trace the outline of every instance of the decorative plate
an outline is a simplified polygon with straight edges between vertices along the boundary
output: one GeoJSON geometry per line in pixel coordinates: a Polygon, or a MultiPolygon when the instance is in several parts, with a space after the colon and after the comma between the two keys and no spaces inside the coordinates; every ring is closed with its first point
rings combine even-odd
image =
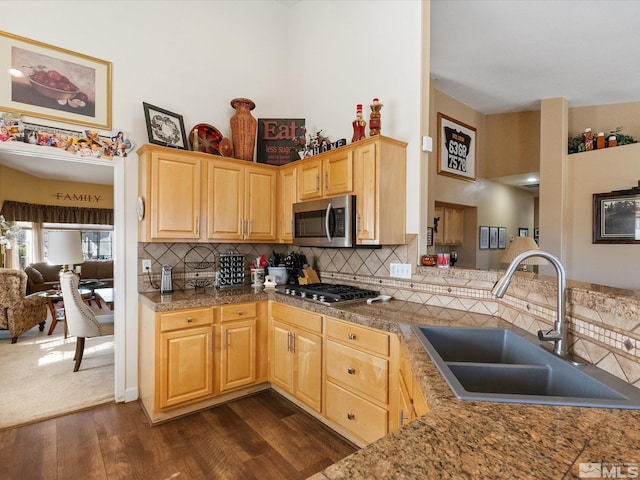
{"type": "Polygon", "coordinates": [[[194,147],[194,140],[195,132],[198,131],[197,149],[198,151],[216,155],[220,155],[219,148],[219,144],[223,137],[222,133],[218,129],[211,125],[205,124],[198,124],[193,127],[189,133],[189,142],[192,147],[192,150],[196,150],[194,147]]]}
{"type": "Polygon", "coordinates": [[[145,210],[144,199],[140,196],[138,196],[137,199],[136,206],[136,210],[139,222],[140,220],[141,222],[144,218],[145,210]]]}

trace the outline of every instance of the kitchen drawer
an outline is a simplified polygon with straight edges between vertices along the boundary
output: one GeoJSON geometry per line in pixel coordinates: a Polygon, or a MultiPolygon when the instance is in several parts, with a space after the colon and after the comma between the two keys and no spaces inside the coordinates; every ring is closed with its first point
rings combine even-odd
{"type": "Polygon", "coordinates": [[[322,315],[294,307],[279,303],[273,301],[272,306],[272,318],[285,322],[291,325],[303,328],[315,333],[322,334],[322,315]]]}
{"type": "Polygon", "coordinates": [[[327,319],[327,338],[332,339],[356,348],[374,353],[378,355],[389,356],[389,334],[353,324],[332,319],[327,319]]]}
{"type": "Polygon", "coordinates": [[[375,405],[340,387],[330,382],[326,382],[326,417],[332,421],[346,429],[367,443],[371,443],[387,434],[388,416],[387,410],[375,405]]]}
{"type": "Polygon", "coordinates": [[[340,384],[352,391],[363,394],[376,401],[386,404],[388,400],[388,360],[330,341],[327,341],[326,368],[328,379],[340,384]]]}
{"type": "Polygon", "coordinates": [[[162,332],[178,329],[188,328],[197,326],[212,325],[214,320],[213,308],[202,308],[204,309],[183,310],[172,312],[165,312],[160,315],[160,328],[162,332]]]}
{"type": "Polygon", "coordinates": [[[254,301],[250,303],[234,304],[222,306],[220,308],[220,318],[222,322],[233,320],[243,319],[248,318],[255,318],[257,315],[257,305],[254,301]]]}

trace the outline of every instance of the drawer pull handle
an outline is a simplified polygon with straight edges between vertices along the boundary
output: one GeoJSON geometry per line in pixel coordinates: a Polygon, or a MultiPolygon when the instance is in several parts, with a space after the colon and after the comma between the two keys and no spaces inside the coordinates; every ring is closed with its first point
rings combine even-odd
{"type": "Polygon", "coordinates": [[[347,369],[347,373],[351,375],[354,375],[355,373],[355,369],[350,367],[350,368],[347,369]]]}
{"type": "Polygon", "coordinates": [[[356,338],[356,334],[352,333],[349,333],[348,335],[348,339],[351,340],[355,340],[356,338]]]}
{"type": "Polygon", "coordinates": [[[189,317],[186,319],[188,323],[192,323],[193,322],[193,318],[191,317],[189,317]]]}
{"type": "Polygon", "coordinates": [[[236,313],[240,316],[244,315],[244,312],[241,310],[240,310],[236,313]]]}
{"type": "Polygon", "coordinates": [[[352,413],[348,413],[347,415],[347,419],[349,420],[353,420],[355,419],[355,415],[352,413]]]}

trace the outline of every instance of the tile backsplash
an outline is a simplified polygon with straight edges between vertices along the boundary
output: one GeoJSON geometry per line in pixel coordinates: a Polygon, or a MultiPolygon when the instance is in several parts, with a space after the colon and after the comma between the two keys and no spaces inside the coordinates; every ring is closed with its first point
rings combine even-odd
{"type": "Polygon", "coordinates": [[[172,267],[173,280],[175,289],[190,288],[185,278],[189,278],[189,257],[193,258],[195,249],[195,258],[199,259],[208,255],[217,259],[218,255],[231,252],[245,255],[245,266],[247,270],[246,283],[250,283],[250,278],[248,274],[249,264],[262,255],[271,257],[274,252],[282,255],[294,252],[305,255],[310,266],[320,273],[321,279],[324,274],[340,274],[345,275],[389,278],[389,263],[404,263],[417,264],[417,235],[409,235],[407,245],[387,246],[380,248],[315,248],[276,244],[204,244],[174,243],[138,243],[138,292],[148,292],[156,290],[149,280],[149,275],[141,270],[141,259],[150,259],[152,264],[150,279],[154,284],[159,285],[162,265],[167,264],[172,267]]]}

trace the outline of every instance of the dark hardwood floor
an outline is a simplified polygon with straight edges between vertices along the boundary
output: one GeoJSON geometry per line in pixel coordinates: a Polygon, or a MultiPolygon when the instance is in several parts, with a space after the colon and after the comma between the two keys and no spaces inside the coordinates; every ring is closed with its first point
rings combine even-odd
{"type": "Polygon", "coordinates": [[[162,424],[150,427],[138,402],[122,404],[108,404],[57,418],[0,432],[0,479],[7,480],[77,480],[113,480],[117,479],[164,480],[235,479],[304,479],[356,450],[354,446],[274,391],[264,392],[162,424]]]}

